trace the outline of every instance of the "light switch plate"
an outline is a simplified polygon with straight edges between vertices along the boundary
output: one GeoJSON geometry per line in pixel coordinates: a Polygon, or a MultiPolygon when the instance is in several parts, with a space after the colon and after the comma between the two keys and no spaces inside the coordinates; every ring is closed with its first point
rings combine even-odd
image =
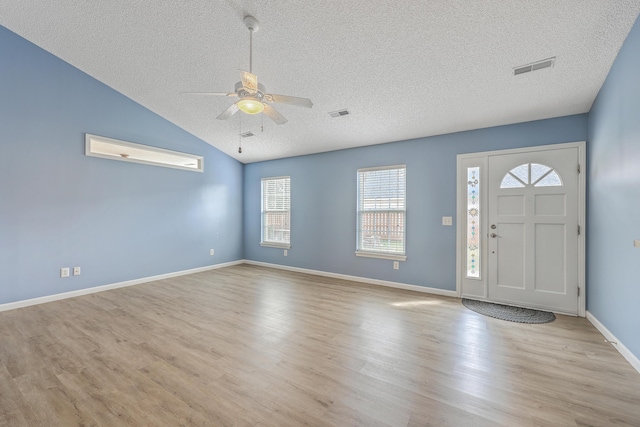
{"type": "Polygon", "coordinates": [[[451,226],[452,224],[452,217],[448,216],[443,216],[442,219],[442,225],[447,226],[451,226]]]}
{"type": "Polygon", "coordinates": [[[634,247],[636,247],[640,248],[640,240],[634,240],[634,247]]]}

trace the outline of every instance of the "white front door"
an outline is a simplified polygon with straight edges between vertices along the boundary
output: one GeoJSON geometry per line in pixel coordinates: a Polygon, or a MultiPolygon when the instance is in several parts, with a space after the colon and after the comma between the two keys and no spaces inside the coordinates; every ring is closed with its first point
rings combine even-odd
{"type": "Polygon", "coordinates": [[[571,314],[578,314],[578,214],[579,195],[578,148],[564,148],[511,154],[491,155],[488,159],[488,230],[486,230],[488,255],[488,276],[487,298],[492,301],[571,314]]]}

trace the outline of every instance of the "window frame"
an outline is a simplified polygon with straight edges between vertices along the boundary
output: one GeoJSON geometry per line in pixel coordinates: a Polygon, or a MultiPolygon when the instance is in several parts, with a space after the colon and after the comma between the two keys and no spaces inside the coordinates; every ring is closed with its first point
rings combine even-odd
{"type": "Polygon", "coordinates": [[[204,172],[204,157],[202,156],[155,147],[86,133],[85,136],[85,156],[95,157],[126,162],[135,163],[199,172],[204,172]]]}
{"type": "Polygon", "coordinates": [[[291,176],[278,176],[276,177],[267,177],[261,178],[261,233],[260,246],[287,249],[291,248],[291,176]],[[288,202],[288,209],[268,209],[269,202],[266,198],[265,191],[265,185],[271,181],[279,181],[282,180],[288,180],[288,193],[285,197],[288,202]],[[271,213],[286,213],[286,223],[288,224],[288,228],[283,230],[288,236],[288,241],[265,240],[266,236],[265,222],[266,216],[271,213]]]}
{"type": "Polygon", "coordinates": [[[357,187],[356,210],[356,248],[355,255],[361,257],[366,257],[393,260],[396,261],[406,261],[407,225],[407,192],[406,188],[407,174],[407,169],[406,164],[399,164],[395,165],[391,165],[374,167],[370,167],[357,169],[357,178],[356,183],[357,187]],[[362,213],[366,211],[363,207],[364,199],[361,198],[361,192],[362,186],[361,181],[362,175],[368,172],[387,170],[395,170],[398,169],[404,169],[403,209],[367,209],[368,212],[380,212],[395,213],[402,212],[403,221],[402,226],[402,253],[371,250],[372,249],[365,249],[361,247],[363,227],[362,220],[362,213]]]}

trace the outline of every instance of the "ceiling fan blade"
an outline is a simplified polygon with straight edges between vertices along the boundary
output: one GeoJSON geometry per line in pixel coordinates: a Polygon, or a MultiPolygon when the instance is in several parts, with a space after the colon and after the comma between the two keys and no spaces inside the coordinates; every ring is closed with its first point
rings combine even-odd
{"type": "Polygon", "coordinates": [[[242,74],[242,83],[245,90],[250,93],[253,94],[257,93],[258,89],[258,81],[256,75],[249,72],[243,71],[242,74]]]}
{"type": "Polygon", "coordinates": [[[264,104],[264,108],[263,113],[269,117],[271,119],[277,124],[285,124],[288,120],[283,116],[276,110],[268,104],[264,104]]]}
{"type": "Polygon", "coordinates": [[[303,98],[290,96],[271,94],[265,94],[264,98],[269,102],[289,104],[299,106],[310,108],[314,105],[311,100],[307,98],[303,98]]]}
{"type": "Polygon", "coordinates": [[[225,120],[229,118],[239,110],[237,103],[234,103],[219,115],[216,119],[221,120],[225,120]]]}
{"type": "Polygon", "coordinates": [[[181,92],[181,94],[196,95],[204,95],[221,96],[236,97],[237,95],[236,93],[220,92],[181,92]]]}

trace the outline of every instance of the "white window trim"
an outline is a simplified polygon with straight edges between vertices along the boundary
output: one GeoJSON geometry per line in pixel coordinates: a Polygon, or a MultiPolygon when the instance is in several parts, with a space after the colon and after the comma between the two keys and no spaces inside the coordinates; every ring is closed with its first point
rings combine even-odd
{"type": "MultiPolygon", "coordinates": [[[[261,217],[260,232],[261,238],[259,243],[261,247],[267,247],[281,249],[291,249],[291,242],[285,243],[287,242],[263,241],[264,235],[264,226],[263,222],[264,216],[264,199],[263,188],[265,181],[274,180],[289,179],[289,189],[290,191],[291,180],[291,176],[276,176],[274,177],[267,177],[261,178],[261,201],[260,199],[261,207],[261,217]]],[[[291,196],[289,191],[289,239],[290,241],[291,225],[291,196]]]]}
{"type": "MultiPolygon", "coordinates": [[[[396,254],[381,252],[376,252],[357,249],[356,248],[355,255],[359,257],[364,257],[400,261],[406,261],[407,258],[406,253],[406,245],[407,235],[406,231],[407,221],[407,211],[406,188],[405,186],[405,199],[404,203],[405,207],[404,212],[404,244],[405,254],[396,254]]],[[[405,168],[405,180],[406,178],[407,169],[406,164],[396,164],[394,165],[388,165],[382,166],[361,168],[357,169],[357,175],[361,172],[366,172],[380,170],[405,168]]],[[[360,231],[359,219],[357,217],[356,232],[356,247],[359,243],[360,231]]],[[[357,215],[359,217],[359,206],[356,207],[357,215]]],[[[357,185],[358,187],[359,182],[358,180],[357,185]]],[[[359,205],[359,198],[357,201],[359,205]]]]}
{"type": "Polygon", "coordinates": [[[265,247],[277,248],[282,249],[291,249],[291,245],[290,244],[286,244],[284,243],[280,244],[273,242],[260,242],[260,246],[265,247]]]}
{"type": "Polygon", "coordinates": [[[406,261],[407,257],[406,255],[396,255],[379,252],[355,251],[355,255],[359,257],[365,257],[383,259],[399,261],[406,261]]]}
{"type": "Polygon", "coordinates": [[[396,164],[394,165],[390,165],[371,167],[359,168],[358,167],[357,172],[366,172],[379,170],[396,169],[404,168],[406,171],[406,164],[396,164]]]}

